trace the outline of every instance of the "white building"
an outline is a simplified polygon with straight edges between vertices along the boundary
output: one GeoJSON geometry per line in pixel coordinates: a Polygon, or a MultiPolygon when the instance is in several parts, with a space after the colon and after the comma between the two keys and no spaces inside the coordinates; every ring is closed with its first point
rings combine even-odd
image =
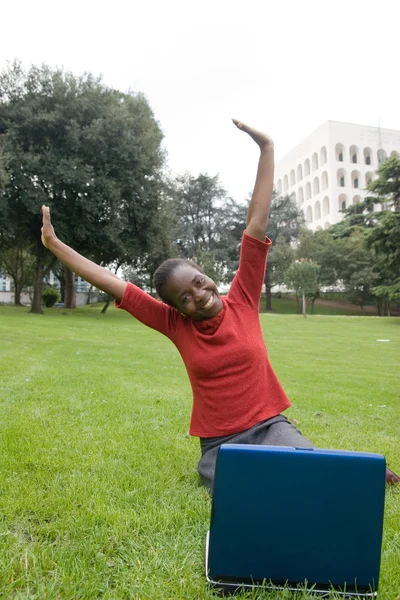
{"type": "Polygon", "coordinates": [[[380,163],[391,154],[400,152],[400,131],[333,121],[328,121],[287,154],[277,163],[275,173],[275,187],[279,194],[293,194],[297,204],[303,210],[308,227],[314,230],[327,227],[341,220],[343,215],[340,211],[344,208],[361,201],[366,195],[366,186],[370,180],[376,177],[375,172],[380,163]]]}

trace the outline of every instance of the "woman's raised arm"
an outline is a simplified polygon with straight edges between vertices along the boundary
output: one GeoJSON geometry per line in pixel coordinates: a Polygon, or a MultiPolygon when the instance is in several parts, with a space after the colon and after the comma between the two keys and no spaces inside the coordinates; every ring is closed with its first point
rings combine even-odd
{"type": "Polygon", "coordinates": [[[43,223],[42,230],[42,243],[47,248],[65,265],[72,271],[91,284],[115,298],[116,301],[121,303],[127,284],[109,270],[87,259],[59,240],[56,236],[51,222],[49,206],[42,206],[43,223]]]}
{"type": "Polygon", "coordinates": [[[247,220],[246,233],[250,236],[265,241],[266,229],[272,199],[274,171],[274,144],[270,137],[234,119],[233,120],[234,124],[241,130],[247,133],[256,142],[260,149],[260,155],[255,184],[247,215],[247,220]]]}

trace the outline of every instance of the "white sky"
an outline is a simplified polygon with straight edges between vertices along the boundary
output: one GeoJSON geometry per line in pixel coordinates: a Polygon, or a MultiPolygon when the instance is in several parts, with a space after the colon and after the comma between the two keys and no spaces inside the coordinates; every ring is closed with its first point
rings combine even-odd
{"type": "Polygon", "coordinates": [[[164,133],[169,165],[173,173],[183,172],[218,174],[228,193],[238,200],[244,199],[252,187],[258,151],[248,139],[229,122],[233,116],[267,132],[274,138],[277,160],[328,119],[373,125],[400,130],[399,0],[247,0],[243,3],[232,0],[117,0],[105,2],[101,0],[4,0],[1,4],[0,65],[17,57],[26,65],[44,62],[52,66],[61,66],[77,75],[87,71],[103,75],[105,84],[126,91],[131,90],[144,92],[164,133]]]}

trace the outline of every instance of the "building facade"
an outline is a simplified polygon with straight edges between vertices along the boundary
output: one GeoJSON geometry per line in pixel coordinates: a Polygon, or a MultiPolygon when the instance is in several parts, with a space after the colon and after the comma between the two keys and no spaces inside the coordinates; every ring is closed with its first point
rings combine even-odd
{"type": "Polygon", "coordinates": [[[279,194],[292,194],[298,206],[303,210],[308,228],[313,230],[325,228],[340,221],[343,215],[342,210],[363,200],[367,194],[366,185],[376,177],[376,170],[381,162],[394,153],[400,153],[400,131],[333,121],[328,121],[277,162],[275,173],[275,187],[279,194]]]}

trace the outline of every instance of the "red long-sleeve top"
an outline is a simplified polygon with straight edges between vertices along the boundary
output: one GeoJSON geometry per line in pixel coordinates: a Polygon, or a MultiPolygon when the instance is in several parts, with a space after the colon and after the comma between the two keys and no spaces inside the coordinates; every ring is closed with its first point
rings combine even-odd
{"type": "Polygon", "coordinates": [[[129,282],[121,303],[115,305],[127,311],[143,323],[165,335],[175,344],[184,361],[193,391],[193,405],[190,429],[190,435],[201,437],[213,437],[229,435],[243,431],[266,419],[275,416],[289,407],[290,402],[271,366],[263,338],[259,317],[259,302],[265,273],[267,253],[272,243],[268,238],[264,241],[243,234],[239,268],[226,297],[222,298],[223,310],[215,317],[198,322],[184,316],[177,310],[155,299],[129,282]]]}

